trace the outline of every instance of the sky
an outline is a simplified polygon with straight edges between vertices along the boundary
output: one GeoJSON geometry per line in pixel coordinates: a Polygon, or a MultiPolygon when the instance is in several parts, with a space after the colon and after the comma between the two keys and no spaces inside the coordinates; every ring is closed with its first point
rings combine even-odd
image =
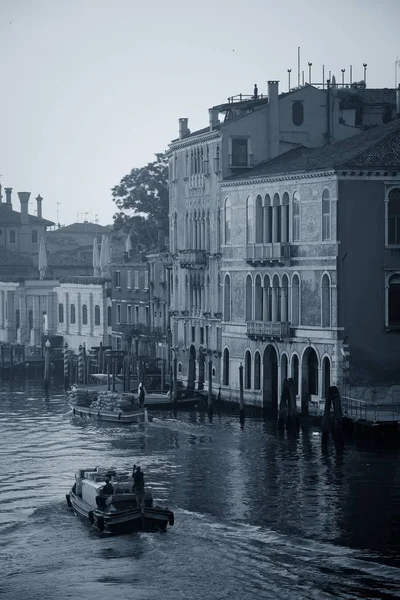
{"type": "Polygon", "coordinates": [[[178,118],[187,116],[191,131],[208,125],[208,108],[226,101],[227,97],[241,93],[251,95],[256,82],[260,93],[266,93],[268,80],[280,80],[280,92],[288,89],[288,69],[292,68],[291,85],[296,84],[298,46],[306,81],[310,61],[314,81],[322,79],[322,64],[341,82],[341,69],[346,68],[346,79],[353,64],[353,81],[363,79],[363,63],[367,63],[367,87],[395,87],[395,60],[400,56],[400,0],[282,0],[256,0],[246,3],[235,0],[151,0],[0,0],[0,182],[3,187],[13,187],[13,206],[19,211],[18,191],[31,191],[30,213],[35,214],[37,194],[43,197],[43,217],[65,224],[86,219],[109,225],[116,210],[110,190],[134,167],[140,167],[154,160],[154,153],[165,151],[178,134],[178,118]]]}

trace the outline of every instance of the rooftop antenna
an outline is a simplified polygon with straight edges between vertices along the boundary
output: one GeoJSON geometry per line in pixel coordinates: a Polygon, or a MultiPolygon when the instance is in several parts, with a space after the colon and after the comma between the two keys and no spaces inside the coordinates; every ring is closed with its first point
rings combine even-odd
{"type": "Polygon", "coordinates": [[[309,72],[309,82],[307,82],[311,85],[312,82],[311,73],[312,62],[308,62],[309,72]]]}
{"type": "Polygon", "coordinates": [[[352,85],[352,65],[350,65],[350,85],[352,85]]]}
{"type": "Polygon", "coordinates": [[[368,63],[363,63],[364,71],[364,80],[365,86],[366,88],[366,82],[367,84],[366,80],[367,64],[368,63]]]}
{"type": "Polygon", "coordinates": [[[292,69],[287,69],[288,75],[288,89],[290,92],[290,83],[291,73],[292,69]]]}
{"type": "Polygon", "coordinates": [[[326,66],[322,65],[322,88],[325,89],[325,67],[326,66]]]}
{"type": "Polygon", "coordinates": [[[346,69],[341,69],[342,75],[342,86],[344,87],[345,70],[346,69]]]}
{"type": "Polygon", "coordinates": [[[298,87],[300,87],[300,47],[298,47],[298,87]]]}

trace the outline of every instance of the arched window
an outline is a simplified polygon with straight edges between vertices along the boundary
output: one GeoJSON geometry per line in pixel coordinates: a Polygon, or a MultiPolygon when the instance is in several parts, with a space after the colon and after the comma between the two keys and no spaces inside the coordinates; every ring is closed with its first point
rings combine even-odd
{"type": "Polygon", "coordinates": [[[272,283],[272,322],[280,322],[281,320],[280,292],[279,279],[277,275],[274,275],[272,283]]]}
{"type": "Polygon", "coordinates": [[[108,327],[111,327],[112,325],[112,308],[113,307],[109,306],[107,308],[107,323],[108,327]]]}
{"type": "Polygon", "coordinates": [[[297,126],[301,126],[303,124],[304,120],[304,106],[302,101],[295,101],[292,105],[292,118],[293,124],[297,126]]]}
{"type": "Polygon", "coordinates": [[[298,275],[294,274],[292,281],[292,288],[291,317],[291,324],[295,326],[300,325],[300,284],[298,275]]]}
{"type": "Polygon", "coordinates": [[[293,355],[292,358],[291,368],[292,370],[291,377],[293,378],[295,386],[295,391],[297,396],[299,389],[299,360],[297,355],[293,355]]]}
{"type": "Polygon", "coordinates": [[[249,195],[246,202],[246,232],[247,244],[254,243],[254,203],[253,198],[249,195]]]}
{"type": "Polygon", "coordinates": [[[330,281],[328,275],[324,274],[322,278],[321,289],[321,307],[322,327],[331,327],[331,302],[330,281]]]}
{"type": "Polygon", "coordinates": [[[73,304],[71,304],[70,309],[70,322],[71,324],[75,324],[76,322],[76,312],[75,305],[73,304]]]}
{"type": "Polygon", "coordinates": [[[285,274],[282,278],[282,284],[280,292],[281,312],[281,321],[286,323],[289,319],[289,312],[288,283],[288,278],[285,274]]]}
{"type": "Polygon", "coordinates": [[[388,296],[388,323],[389,327],[400,328],[400,274],[395,274],[390,277],[389,281],[388,296]]]}
{"type": "Polygon", "coordinates": [[[296,242],[300,240],[300,203],[298,195],[296,191],[293,195],[292,212],[292,242],[296,242]]]}
{"type": "Polygon", "coordinates": [[[246,279],[246,321],[251,321],[252,319],[252,279],[251,275],[248,275],[246,279]]]}
{"type": "Polygon", "coordinates": [[[230,244],[231,242],[231,221],[232,215],[231,202],[229,198],[228,197],[225,201],[225,207],[224,214],[225,212],[224,231],[224,243],[226,244],[230,244]]]}
{"type": "Polygon", "coordinates": [[[32,240],[32,244],[37,244],[38,242],[38,234],[37,230],[32,230],[31,238],[32,240]]]}
{"type": "Polygon", "coordinates": [[[262,198],[259,194],[256,199],[256,214],[255,225],[256,231],[255,242],[261,244],[264,242],[264,226],[263,209],[262,198]]]}
{"type": "Polygon", "coordinates": [[[63,323],[64,321],[64,305],[61,303],[59,303],[58,310],[58,321],[59,323],[63,323]]]}
{"type": "Polygon", "coordinates": [[[265,319],[268,323],[272,321],[272,291],[270,279],[267,274],[264,278],[264,283],[263,287],[264,295],[264,307],[265,319]]]}
{"type": "Polygon", "coordinates": [[[254,362],[254,389],[259,390],[261,389],[261,361],[260,354],[258,351],[255,353],[254,362]]]}
{"type": "Polygon", "coordinates": [[[271,204],[271,199],[269,194],[266,194],[264,201],[264,229],[265,243],[272,243],[272,214],[273,208],[271,204]]]}
{"type": "Polygon", "coordinates": [[[325,189],[322,196],[322,241],[329,241],[331,236],[331,208],[330,195],[329,190],[325,189]]]}
{"type": "Polygon", "coordinates": [[[181,373],[182,371],[182,364],[180,361],[178,364],[178,372],[181,373]]]}
{"type": "Polygon", "coordinates": [[[88,315],[87,306],[88,305],[84,304],[82,306],[82,323],[83,325],[87,325],[88,319],[88,315]]]}
{"type": "Polygon", "coordinates": [[[95,305],[94,311],[95,319],[95,326],[99,326],[100,324],[100,307],[99,305],[95,305]]]}
{"type": "Polygon", "coordinates": [[[247,389],[251,389],[251,359],[251,355],[250,351],[246,351],[245,358],[245,364],[244,383],[244,387],[247,389]]]}
{"type": "Polygon", "coordinates": [[[397,189],[393,189],[389,192],[388,213],[388,245],[400,245],[400,188],[395,188],[397,189]]]}
{"type": "Polygon", "coordinates": [[[224,350],[223,357],[223,385],[228,386],[229,384],[229,362],[230,358],[229,355],[229,351],[226,347],[224,350]]]}
{"type": "Polygon", "coordinates": [[[16,234],[15,230],[10,230],[9,235],[9,240],[10,244],[15,244],[16,242],[16,234]]]}
{"type": "Polygon", "coordinates": [[[224,321],[230,321],[231,319],[231,284],[230,277],[227,273],[225,276],[224,283],[224,321]]]}
{"type": "Polygon", "coordinates": [[[263,291],[261,279],[261,276],[258,274],[255,279],[255,320],[259,321],[263,321],[263,291]]]}

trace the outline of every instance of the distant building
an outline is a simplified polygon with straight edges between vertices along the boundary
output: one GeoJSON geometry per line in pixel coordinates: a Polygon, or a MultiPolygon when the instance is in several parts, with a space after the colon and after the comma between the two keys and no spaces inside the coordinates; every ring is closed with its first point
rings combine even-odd
{"type": "Polygon", "coordinates": [[[96,237],[100,246],[103,234],[107,236],[111,239],[112,260],[116,262],[122,259],[125,239],[124,235],[113,231],[112,226],[102,226],[98,224],[86,221],[81,223],[74,223],[48,232],[47,237],[46,245],[48,253],[48,275],[58,278],[73,276],[91,276],[93,273],[93,241],[96,237]]]}
{"type": "Polygon", "coordinates": [[[151,356],[150,325],[149,284],[149,269],[145,255],[134,255],[125,252],[124,261],[110,264],[110,268],[112,279],[112,344],[115,349],[131,350],[135,356],[151,356]]]}
{"type": "Polygon", "coordinates": [[[111,346],[111,283],[109,279],[91,276],[74,276],[61,279],[59,284],[56,288],[56,310],[57,320],[56,333],[63,336],[65,342],[67,342],[71,349],[77,350],[80,344],[85,343],[87,349],[98,346],[100,342],[105,346],[111,346]]]}
{"type": "Polygon", "coordinates": [[[57,282],[50,280],[28,279],[13,277],[0,279],[0,343],[23,344],[27,346],[41,346],[43,335],[56,335],[57,325],[55,306],[57,282]]]}
{"type": "MultiPolygon", "coordinates": [[[[20,212],[14,210],[12,199],[12,188],[4,188],[6,202],[0,201],[0,276],[6,275],[35,276],[37,272],[39,245],[40,239],[46,237],[46,229],[54,224],[50,221],[42,218],[42,202],[43,198],[39,195],[36,199],[37,209],[37,217],[28,213],[28,206],[31,192],[19,192],[20,212]]],[[[2,189],[0,185],[0,200],[2,200],[2,189]]]]}

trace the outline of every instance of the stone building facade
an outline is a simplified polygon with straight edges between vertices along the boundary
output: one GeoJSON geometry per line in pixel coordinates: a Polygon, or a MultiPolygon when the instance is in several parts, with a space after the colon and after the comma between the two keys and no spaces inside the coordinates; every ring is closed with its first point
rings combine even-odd
{"type": "Polygon", "coordinates": [[[244,383],[246,402],[276,410],[282,381],[293,376],[302,408],[306,411],[309,401],[323,399],[330,385],[338,385],[343,394],[360,397],[372,386],[386,388],[400,382],[398,359],[400,354],[400,184],[398,169],[400,163],[400,119],[351,139],[318,150],[296,149],[221,185],[222,219],[222,241],[221,278],[223,287],[222,348],[222,397],[237,399],[239,391],[239,365],[244,365],[244,383]]]}

